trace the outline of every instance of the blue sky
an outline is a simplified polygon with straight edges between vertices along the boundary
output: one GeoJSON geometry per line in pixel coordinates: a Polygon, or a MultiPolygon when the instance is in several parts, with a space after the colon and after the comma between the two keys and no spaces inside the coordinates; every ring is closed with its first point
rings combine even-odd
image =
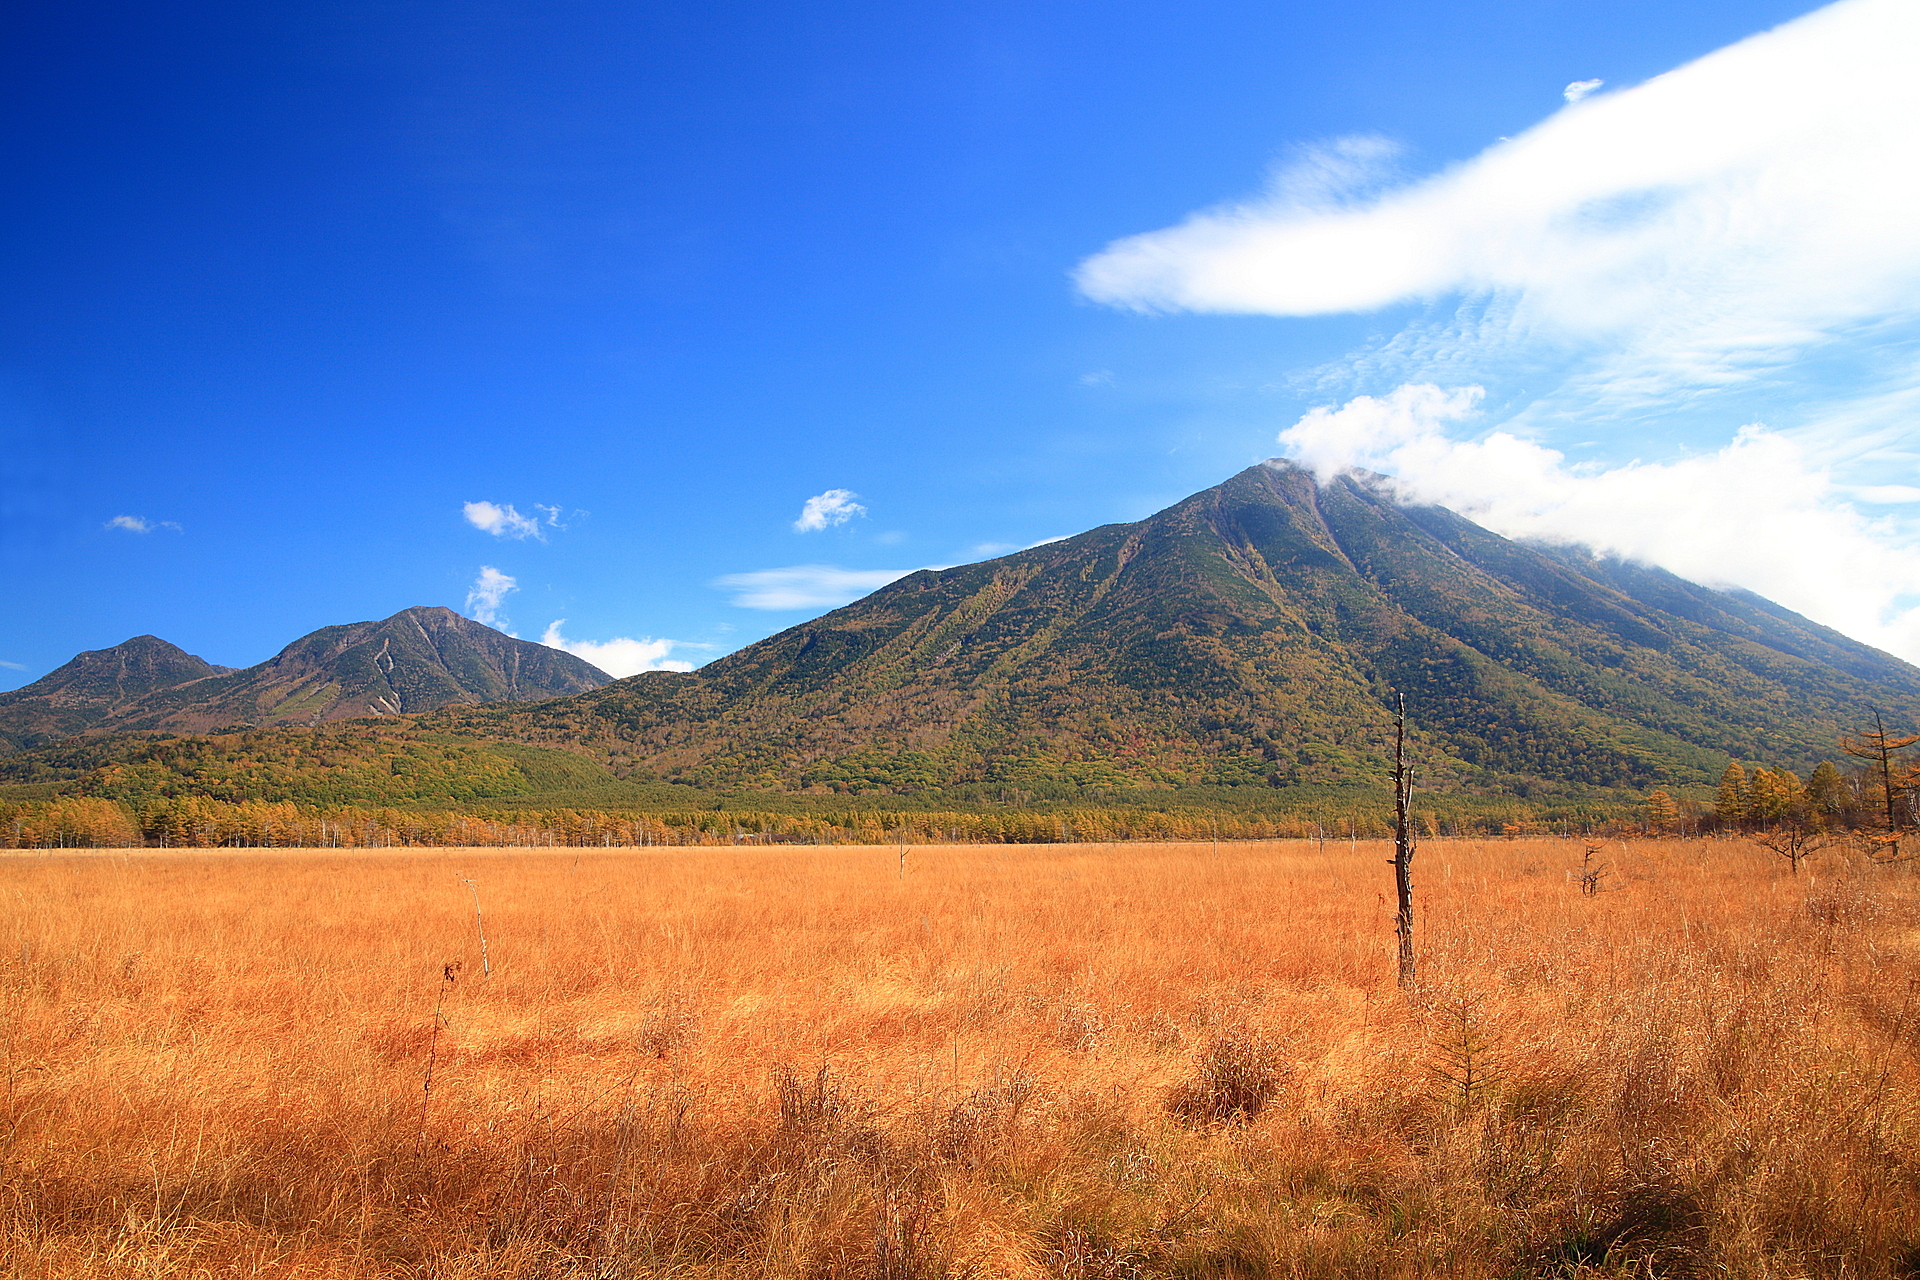
{"type": "Polygon", "coordinates": [[[1364,462],[1512,532],[1583,538],[1761,591],[1915,658],[1908,531],[1915,254],[1898,219],[1821,220],[1813,181],[1843,209],[1890,207],[1917,170],[1903,87],[1877,88],[1869,63],[1915,51],[1895,0],[1848,0],[1748,53],[1740,41],[1811,11],[1804,3],[997,4],[308,4],[304,5],[12,5],[3,44],[8,199],[0,213],[0,550],[10,604],[0,629],[0,689],[28,682],[82,650],[153,632],[217,663],[250,665],[312,628],[444,603],[531,637],[630,645],[582,652],[616,666],[703,661],[808,617],[898,569],[959,562],[1153,511],[1259,458],[1288,451],[1324,469],[1364,462]],[[1821,107],[1798,133],[1763,108],[1816,90],[1821,107]],[[1795,281],[1851,279],[1869,249],[1878,286],[1810,292],[1795,281]],[[1792,549],[1824,538],[1851,567],[1836,577],[1792,549]],[[1664,168],[1639,162],[1651,139],[1674,139],[1664,168]]]}

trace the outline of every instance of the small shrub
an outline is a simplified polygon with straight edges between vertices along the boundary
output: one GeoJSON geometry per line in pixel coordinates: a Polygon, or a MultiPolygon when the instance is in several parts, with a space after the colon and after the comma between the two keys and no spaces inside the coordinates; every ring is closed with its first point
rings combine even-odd
{"type": "Polygon", "coordinates": [[[1473,1107],[1504,1080],[1506,1062],[1496,1027],[1485,1011],[1485,995],[1474,992],[1459,992],[1440,997],[1435,1003],[1436,1032],[1433,1041],[1434,1061],[1429,1068],[1447,1102],[1460,1107],[1473,1107]]]}
{"type": "Polygon", "coordinates": [[[701,1018],[700,1010],[679,989],[669,989],[655,1000],[634,1033],[634,1047],[647,1056],[664,1059],[673,1051],[690,1043],[697,1034],[701,1018]]]}

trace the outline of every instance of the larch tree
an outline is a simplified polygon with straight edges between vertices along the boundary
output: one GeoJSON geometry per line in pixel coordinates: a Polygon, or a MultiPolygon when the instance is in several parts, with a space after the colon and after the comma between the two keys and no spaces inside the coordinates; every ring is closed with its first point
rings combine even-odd
{"type": "Polygon", "coordinates": [[[1670,793],[1663,789],[1658,789],[1648,794],[1645,804],[1648,823],[1657,830],[1664,832],[1675,830],[1679,823],[1681,810],[1678,803],[1670,793]]]}
{"type": "Polygon", "coordinates": [[[1747,786],[1746,820],[1752,825],[1771,826],[1793,821],[1804,796],[1803,784],[1796,774],[1786,770],[1756,768],[1750,776],[1747,786]]]}
{"type": "Polygon", "coordinates": [[[1723,826],[1737,827],[1746,820],[1748,805],[1748,780],[1746,770],[1736,758],[1730,762],[1719,782],[1715,803],[1715,816],[1723,826]]]}
{"type": "Polygon", "coordinates": [[[1832,761],[1823,761],[1811,774],[1803,789],[1810,820],[1821,827],[1834,825],[1842,819],[1849,805],[1850,798],[1846,781],[1832,761]]]}

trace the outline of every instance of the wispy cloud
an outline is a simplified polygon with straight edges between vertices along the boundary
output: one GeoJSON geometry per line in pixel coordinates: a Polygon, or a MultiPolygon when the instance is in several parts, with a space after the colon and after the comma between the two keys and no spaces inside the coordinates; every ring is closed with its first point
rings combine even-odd
{"type": "Polygon", "coordinates": [[[1563,89],[1563,97],[1569,104],[1581,101],[1603,87],[1605,82],[1600,79],[1587,79],[1570,83],[1563,89]]]}
{"type": "MultiPolygon", "coordinates": [[[[512,504],[496,504],[489,500],[463,503],[462,513],[469,524],[479,530],[500,538],[542,540],[544,537],[541,518],[521,514],[512,504]]],[[[534,509],[545,516],[547,525],[562,528],[558,520],[560,508],[534,504],[534,509]]]]}
{"type": "Polygon", "coordinates": [[[492,566],[483,565],[466,595],[466,606],[470,616],[476,620],[512,636],[508,620],[500,610],[506,594],[519,590],[516,579],[492,566]]]}
{"type": "Polygon", "coordinates": [[[27,665],[8,661],[0,660],[0,666],[11,670],[24,671],[28,669],[27,665]]]}
{"type": "Polygon", "coordinates": [[[1746,380],[1860,324],[1920,312],[1920,220],[1911,216],[1920,100],[1920,9],[1906,0],[1846,0],[1630,89],[1571,103],[1543,123],[1446,172],[1413,182],[1393,182],[1385,149],[1339,143],[1285,172],[1265,198],[1197,214],[1180,226],[1119,241],[1080,267],[1078,281],[1089,296],[1121,306],[1302,316],[1366,310],[1458,293],[1498,298],[1498,339],[1532,345],[1603,343],[1609,354],[1594,371],[1600,382],[1643,399],[1746,380]]]}
{"type": "Polygon", "coordinates": [[[910,569],[853,570],[831,565],[808,564],[725,575],[713,581],[714,586],[734,592],[730,603],[740,607],[768,610],[820,609],[841,606],[914,572],[910,569]]]}
{"type": "Polygon", "coordinates": [[[104,528],[124,531],[139,534],[144,534],[160,530],[182,532],[182,525],[171,521],[150,521],[143,517],[131,515],[117,515],[104,524],[104,528]]]}
{"type": "Polygon", "coordinates": [[[708,646],[666,639],[620,637],[604,641],[566,640],[560,631],[566,620],[561,619],[551,623],[542,635],[539,643],[571,654],[584,660],[610,675],[620,678],[647,671],[687,672],[694,669],[694,662],[668,657],[675,648],[704,648],[708,646]]]}
{"type": "Polygon", "coordinates": [[[855,517],[866,515],[867,508],[854,501],[858,495],[849,490],[835,488],[805,500],[801,514],[793,523],[793,530],[801,533],[821,531],[827,528],[844,524],[855,517]]]}

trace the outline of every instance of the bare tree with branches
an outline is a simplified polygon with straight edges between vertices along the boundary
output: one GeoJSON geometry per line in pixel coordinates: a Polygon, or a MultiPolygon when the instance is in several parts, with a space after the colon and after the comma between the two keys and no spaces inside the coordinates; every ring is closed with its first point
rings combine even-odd
{"type": "Polygon", "coordinates": [[[1902,832],[1911,828],[1911,822],[1905,821],[1908,796],[1914,785],[1914,771],[1906,766],[1899,754],[1920,742],[1920,734],[1896,736],[1886,731],[1879,709],[1873,709],[1873,730],[1861,730],[1841,735],[1840,746],[1846,754],[1865,763],[1870,783],[1879,794],[1875,796],[1878,828],[1864,833],[1870,856],[1881,862],[1904,861],[1920,855],[1901,852],[1902,832]]]}
{"type": "Polygon", "coordinates": [[[1757,832],[1750,835],[1753,842],[1788,860],[1792,874],[1797,875],[1804,860],[1832,847],[1833,841],[1826,833],[1803,823],[1789,823],[1773,829],[1757,832]]]}

